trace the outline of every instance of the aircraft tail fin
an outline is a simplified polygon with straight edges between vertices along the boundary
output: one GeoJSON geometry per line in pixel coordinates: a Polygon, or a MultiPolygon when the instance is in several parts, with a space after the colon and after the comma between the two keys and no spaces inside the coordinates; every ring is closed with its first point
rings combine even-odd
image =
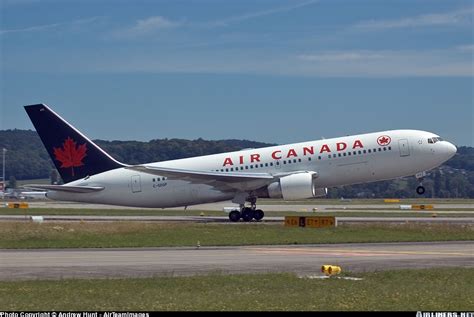
{"type": "Polygon", "coordinates": [[[66,183],[89,176],[125,166],[113,158],[94,143],[88,138],[44,104],[26,105],[25,109],[42,141],[64,182],[66,183]]]}

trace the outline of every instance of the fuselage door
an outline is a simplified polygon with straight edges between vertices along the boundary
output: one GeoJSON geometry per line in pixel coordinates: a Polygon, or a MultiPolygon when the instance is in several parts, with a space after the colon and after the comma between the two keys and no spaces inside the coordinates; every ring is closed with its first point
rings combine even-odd
{"type": "Polygon", "coordinates": [[[141,192],[141,182],[140,175],[133,175],[135,176],[131,176],[131,188],[133,193],[141,192]]]}
{"type": "Polygon", "coordinates": [[[409,146],[408,141],[408,139],[401,139],[397,142],[399,143],[400,156],[402,157],[409,156],[410,154],[409,146]]]}

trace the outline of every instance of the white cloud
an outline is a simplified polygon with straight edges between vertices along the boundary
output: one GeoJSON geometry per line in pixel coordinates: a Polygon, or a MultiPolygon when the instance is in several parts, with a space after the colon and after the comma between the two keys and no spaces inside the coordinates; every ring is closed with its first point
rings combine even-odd
{"type": "Polygon", "coordinates": [[[406,17],[397,19],[381,20],[375,20],[363,21],[356,24],[354,28],[365,29],[378,29],[401,28],[413,27],[434,26],[443,26],[467,25],[472,24],[474,11],[473,7],[466,8],[443,13],[434,13],[426,14],[410,17],[406,17]]]}
{"type": "Polygon", "coordinates": [[[12,33],[19,33],[36,32],[48,30],[61,28],[69,26],[79,25],[92,23],[98,20],[104,18],[98,16],[94,17],[74,20],[67,22],[56,23],[50,24],[31,26],[26,27],[22,28],[10,29],[4,29],[0,30],[0,35],[12,33]]]}
{"type": "Polygon", "coordinates": [[[147,33],[162,29],[172,28],[176,27],[180,25],[180,23],[171,21],[161,16],[155,16],[137,21],[136,25],[131,28],[130,31],[136,33],[147,33]]]}
{"type": "Polygon", "coordinates": [[[176,21],[172,21],[161,16],[153,16],[144,19],[138,20],[136,22],[133,26],[123,29],[116,31],[114,34],[119,37],[130,37],[147,35],[151,34],[160,30],[169,29],[175,28],[183,25],[183,23],[176,21]]]}
{"type": "Polygon", "coordinates": [[[211,28],[230,25],[230,24],[237,23],[247,20],[276,14],[286,12],[313,4],[320,0],[307,0],[307,1],[285,6],[265,10],[246,13],[241,15],[233,16],[208,22],[196,23],[189,22],[185,23],[182,21],[173,21],[161,16],[155,16],[139,20],[131,27],[120,29],[114,32],[113,35],[118,38],[125,38],[148,35],[152,34],[160,30],[176,28],[184,26],[202,28],[211,28]]]}
{"type": "Polygon", "coordinates": [[[16,33],[31,32],[39,31],[56,28],[63,24],[60,23],[53,23],[55,24],[40,25],[27,27],[15,29],[6,29],[0,30],[0,35],[12,33],[16,33]]]}
{"type": "Polygon", "coordinates": [[[351,52],[327,52],[309,55],[299,55],[298,58],[302,60],[309,61],[327,62],[340,61],[357,61],[379,59],[385,57],[381,54],[368,51],[353,51],[351,52]]]}
{"type": "Polygon", "coordinates": [[[397,78],[420,77],[474,77],[473,51],[453,47],[448,49],[430,50],[360,50],[322,51],[308,52],[304,54],[276,52],[270,48],[264,49],[259,48],[249,49],[231,48],[210,50],[159,50],[134,52],[126,51],[110,51],[100,55],[93,52],[71,53],[65,59],[54,55],[43,56],[40,63],[26,52],[5,58],[3,65],[7,71],[16,71],[92,73],[188,73],[211,74],[243,74],[330,78],[330,77],[353,78],[397,78]]]}
{"type": "Polygon", "coordinates": [[[272,15],[279,13],[287,12],[292,10],[304,7],[318,2],[318,0],[311,0],[299,3],[265,10],[246,13],[241,15],[229,17],[224,19],[218,20],[211,22],[205,24],[211,26],[225,26],[234,23],[236,23],[251,19],[272,15]]]}
{"type": "Polygon", "coordinates": [[[455,76],[470,77],[474,77],[474,66],[472,62],[472,54],[458,48],[450,48],[452,49],[434,50],[386,50],[342,51],[320,52],[313,54],[299,55],[295,57],[304,63],[298,65],[301,67],[300,71],[309,75],[328,76],[357,77],[418,77],[422,76],[435,77],[455,76]]]}
{"type": "Polygon", "coordinates": [[[455,48],[440,50],[379,50],[330,51],[316,52],[312,54],[297,55],[277,54],[272,51],[234,49],[209,51],[184,51],[170,55],[165,53],[156,53],[152,55],[142,54],[133,57],[127,56],[117,56],[111,59],[92,62],[88,58],[88,64],[82,71],[103,72],[189,73],[248,74],[291,76],[326,77],[382,78],[409,77],[474,77],[474,66],[472,62],[472,54],[455,48]]]}
{"type": "Polygon", "coordinates": [[[467,45],[462,45],[457,47],[458,50],[468,52],[473,52],[474,54],[474,44],[471,44],[467,45]]]}

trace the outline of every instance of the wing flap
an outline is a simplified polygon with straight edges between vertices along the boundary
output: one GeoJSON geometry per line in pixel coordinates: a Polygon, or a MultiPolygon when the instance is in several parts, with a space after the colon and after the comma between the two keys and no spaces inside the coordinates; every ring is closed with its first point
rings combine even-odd
{"type": "Polygon", "coordinates": [[[212,172],[204,171],[188,170],[169,168],[140,165],[125,167],[128,169],[160,176],[181,179],[195,180],[199,179],[204,181],[209,180],[214,181],[237,182],[241,182],[257,180],[273,180],[274,176],[267,173],[249,173],[227,172],[212,172]]]}
{"type": "Polygon", "coordinates": [[[234,190],[245,191],[253,190],[269,184],[276,179],[273,175],[266,173],[249,173],[227,172],[216,172],[193,170],[189,170],[141,165],[124,167],[127,169],[159,176],[163,176],[172,179],[177,179],[187,181],[196,184],[206,184],[222,191],[236,191],[234,190]]]}

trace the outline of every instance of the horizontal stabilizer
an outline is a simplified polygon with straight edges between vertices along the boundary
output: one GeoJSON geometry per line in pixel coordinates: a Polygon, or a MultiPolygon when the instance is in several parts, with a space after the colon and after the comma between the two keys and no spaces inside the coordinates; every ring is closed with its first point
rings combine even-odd
{"type": "Polygon", "coordinates": [[[25,188],[37,190],[59,191],[63,192],[78,193],[88,193],[100,191],[104,189],[104,187],[88,186],[81,186],[59,185],[55,185],[33,184],[23,185],[24,189],[25,188]]]}

